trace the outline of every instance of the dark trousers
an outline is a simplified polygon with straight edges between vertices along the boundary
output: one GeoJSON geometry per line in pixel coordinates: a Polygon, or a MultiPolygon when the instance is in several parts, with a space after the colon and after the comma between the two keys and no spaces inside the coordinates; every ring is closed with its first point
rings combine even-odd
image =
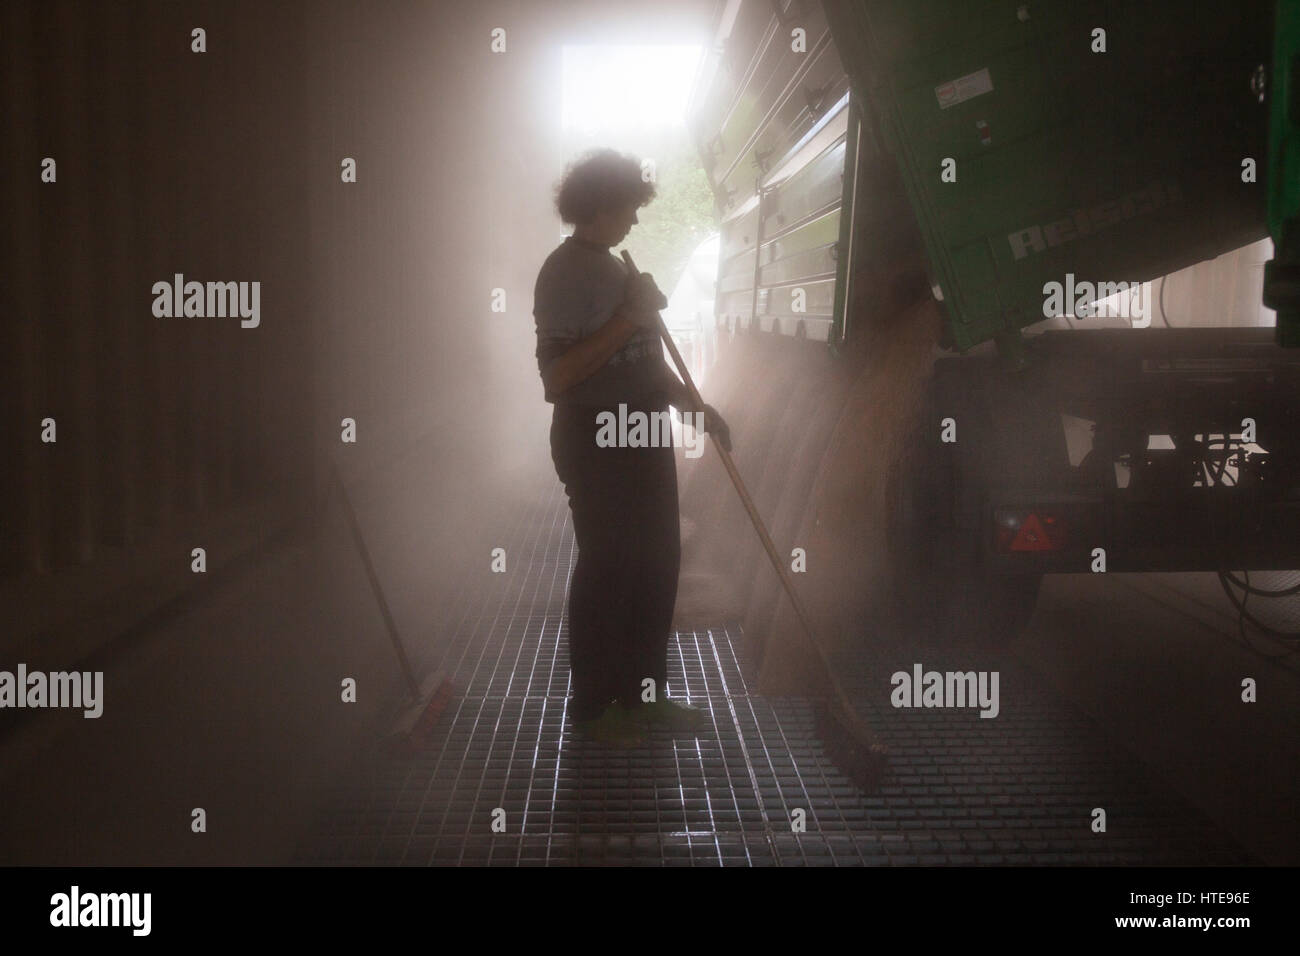
{"type": "MultiPolygon", "coordinates": [[[[666,696],[667,654],[680,567],[680,539],[674,447],[597,447],[597,408],[556,405],[550,435],[553,462],[569,498],[578,553],[568,598],[569,642],[572,687],[571,714],[576,721],[598,716],[613,699],[630,706],[640,700],[643,679],[654,679],[656,700],[666,696]]],[[[641,411],[667,411],[666,405],[641,411]]]]}

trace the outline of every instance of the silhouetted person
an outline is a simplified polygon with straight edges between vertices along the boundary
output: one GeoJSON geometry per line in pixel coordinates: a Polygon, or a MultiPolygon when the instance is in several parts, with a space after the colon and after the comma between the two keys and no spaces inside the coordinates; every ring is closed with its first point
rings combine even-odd
{"type": "Polygon", "coordinates": [[[580,733],[618,745],[636,744],[650,724],[689,729],[700,726],[704,714],[666,695],[667,653],[681,561],[674,447],[599,447],[596,440],[600,412],[622,413],[667,413],[669,404],[683,412],[704,412],[705,429],[729,447],[726,424],[711,406],[694,409],[685,386],[665,364],[656,313],[668,303],[648,272],[635,275],[611,251],[637,221],[636,211],[655,196],[654,184],[644,181],[636,158],[599,149],[568,168],[556,192],[556,208],[562,220],[576,228],[548,257],[539,272],[534,295],[538,362],[547,401],[555,404],[550,435],[553,463],[568,495],[579,554],[570,587],[568,609],[572,693],[570,712],[580,733]],[[653,680],[655,702],[643,702],[643,680],[653,680]]]}

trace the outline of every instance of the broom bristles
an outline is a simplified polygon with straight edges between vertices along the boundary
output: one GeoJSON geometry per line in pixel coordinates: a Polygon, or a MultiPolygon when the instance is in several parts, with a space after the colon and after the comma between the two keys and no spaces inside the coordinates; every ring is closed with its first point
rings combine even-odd
{"type": "Polygon", "coordinates": [[[829,758],[849,779],[866,792],[873,792],[879,787],[888,768],[888,748],[875,741],[874,735],[857,714],[849,710],[837,699],[820,699],[815,710],[817,727],[829,758]]]}
{"type": "Polygon", "coordinates": [[[454,696],[454,688],[444,669],[439,669],[422,683],[420,697],[401,712],[384,741],[384,748],[390,752],[411,755],[426,746],[433,731],[447,704],[454,696]]]}

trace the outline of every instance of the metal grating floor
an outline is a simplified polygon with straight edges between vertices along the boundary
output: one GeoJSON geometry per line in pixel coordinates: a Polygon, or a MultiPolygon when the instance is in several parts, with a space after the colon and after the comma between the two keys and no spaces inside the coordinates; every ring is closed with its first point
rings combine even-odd
{"type": "MultiPolygon", "coordinates": [[[[566,718],[568,674],[564,604],[575,552],[565,499],[557,483],[551,493],[519,509],[501,533],[518,573],[493,595],[465,588],[445,619],[452,633],[415,665],[423,672],[437,655],[455,663],[456,697],[445,707],[428,748],[412,759],[370,751],[330,793],[295,862],[311,865],[1182,865],[1243,865],[1255,862],[1193,808],[1167,792],[1091,723],[1062,708],[1010,659],[993,662],[1002,673],[1002,715],[983,721],[974,710],[893,710],[886,694],[861,694],[863,712],[891,749],[890,771],[880,791],[867,797],[838,773],[815,736],[811,704],[801,699],[762,697],[749,690],[753,675],[738,625],[722,623],[677,633],[670,651],[670,693],[710,710],[713,729],[697,738],[656,734],[644,747],[625,751],[577,738],[566,718]],[[1108,809],[1108,833],[1092,833],[1089,813],[1097,805],[1108,809]],[[806,832],[791,830],[796,809],[804,812],[806,832]],[[504,832],[493,832],[493,812],[504,811],[504,832]]],[[[863,689],[871,663],[864,658],[842,661],[851,684],[863,689]]],[[[928,658],[910,648],[891,671],[928,658]]]]}

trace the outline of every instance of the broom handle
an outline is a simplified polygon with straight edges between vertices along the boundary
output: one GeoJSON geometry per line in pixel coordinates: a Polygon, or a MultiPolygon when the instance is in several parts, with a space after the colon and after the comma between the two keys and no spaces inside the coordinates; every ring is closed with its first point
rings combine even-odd
{"type": "MultiPolygon", "coordinates": [[[[815,638],[807,616],[795,590],[789,571],[780,557],[760,515],[732,459],[730,452],[715,440],[711,444],[715,447],[790,600],[801,628],[820,656],[836,693],[843,697],[843,691],[823,648],[815,638]]],[[[659,333],[665,343],[695,406],[702,410],[705,404],[660,313],[655,313],[659,333]]],[[[629,269],[635,274],[639,273],[629,253],[623,249],[622,256],[629,269]]]]}

